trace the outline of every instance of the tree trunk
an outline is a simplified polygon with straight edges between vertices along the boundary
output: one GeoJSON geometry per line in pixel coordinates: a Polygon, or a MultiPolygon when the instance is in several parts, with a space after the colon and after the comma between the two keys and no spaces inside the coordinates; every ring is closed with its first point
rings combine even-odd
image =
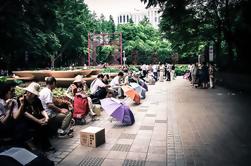
{"type": "Polygon", "coordinates": [[[226,0],[225,3],[225,14],[224,23],[225,23],[223,28],[223,32],[225,40],[227,44],[227,48],[228,52],[227,61],[228,68],[232,68],[233,67],[233,63],[234,55],[233,50],[234,44],[231,29],[229,13],[229,0],[226,0]]]}
{"type": "Polygon", "coordinates": [[[54,69],[55,65],[55,55],[51,55],[50,57],[51,61],[51,68],[54,69]]]}

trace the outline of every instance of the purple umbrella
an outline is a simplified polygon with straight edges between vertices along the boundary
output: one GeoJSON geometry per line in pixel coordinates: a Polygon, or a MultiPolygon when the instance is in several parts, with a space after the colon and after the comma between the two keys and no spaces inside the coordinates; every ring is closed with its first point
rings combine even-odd
{"type": "Polygon", "coordinates": [[[114,98],[106,98],[101,100],[100,100],[102,108],[111,116],[113,117],[124,124],[130,125],[134,123],[134,117],[129,107],[125,105],[118,100],[114,98]]]}

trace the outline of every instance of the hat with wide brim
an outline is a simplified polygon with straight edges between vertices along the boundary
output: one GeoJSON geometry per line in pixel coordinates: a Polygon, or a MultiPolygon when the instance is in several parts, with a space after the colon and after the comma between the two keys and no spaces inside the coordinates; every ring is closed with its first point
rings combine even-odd
{"type": "Polygon", "coordinates": [[[24,89],[24,90],[29,92],[38,96],[39,94],[40,85],[37,83],[33,82],[31,83],[30,83],[28,87],[22,89],[24,89]]]}
{"type": "Polygon", "coordinates": [[[74,80],[73,83],[80,82],[84,82],[83,77],[82,75],[77,75],[74,80]]]}

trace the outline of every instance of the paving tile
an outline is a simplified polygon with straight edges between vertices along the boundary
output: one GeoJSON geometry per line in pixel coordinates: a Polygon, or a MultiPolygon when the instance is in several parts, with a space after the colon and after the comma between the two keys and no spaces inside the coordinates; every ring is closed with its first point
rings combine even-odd
{"type": "Polygon", "coordinates": [[[114,151],[128,152],[130,148],[131,145],[123,144],[115,144],[112,148],[111,150],[114,151]]]}
{"type": "Polygon", "coordinates": [[[124,161],[123,166],[145,166],[145,161],[143,160],[131,160],[127,159],[125,160],[124,161]]]}
{"type": "Polygon", "coordinates": [[[132,139],[119,139],[117,142],[117,144],[126,144],[131,145],[132,144],[134,140],[132,139]]]}
{"type": "Polygon", "coordinates": [[[101,165],[104,160],[104,158],[92,157],[87,156],[85,157],[84,157],[80,164],[80,166],[101,166],[101,165]]]}
{"type": "Polygon", "coordinates": [[[166,148],[165,146],[150,146],[148,152],[149,153],[162,154],[166,154],[167,153],[166,148]]]}
{"type": "Polygon", "coordinates": [[[167,123],[167,120],[155,120],[155,123],[167,123]]]}
{"type": "Polygon", "coordinates": [[[153,130],[154,126],[142,126],[141,125],[140,130],[153,130]]]}
{"type": "Polygon", "coordinates": [[[113,145],[114,147],[114,142],[112,143],[106,143],[101,145],[96,148],[96,149],[101,150],[108,150],[112,149],[113,145]]]}
{"type": "MultiPolygon", "coordinates": [[[[166,166],[166,162],[156,161],[146,161],[145,166],[166,166]]],[[[168,164],[168,166],[169,166],[169,165],[168,164]]],[[[175,165],[174,164],[174,166],[175,166],[175,165]]]]}
{"type": "Polygon", "coordinates": [[[106,157],[110,151],[106,150],[95,149],[93,150],[90,152],[89,152],[88,156],[93,157],[102,158],[106,158],[106,157]]]}
{"type": "Polygon", "coordinates": [[[126,159],[133,160],[141,160],[145,161],[146,159],[147,153],[132,152],[128,152],[127,157],[126,155],[126,159]]]}
{"type": "Polygon", "coordinates": [[[145,117],[156,117],[156,114],[146,114],[145,117]]]}
{"type": "Polygon", "coordinates": [[[106,158],[111,159],[115,159],[124,160],[126,158],[127,152],[114,151],[110,151],[107,156],[106,158]]]}
{"type": "Polygon", "coordinates": [[[132,152],[141,152],[146,153],[148,150],[148,146],[136,145],[133,144],[130,149],[129,151],[132,152]]]}
{"type": "Polygon", "coordinates": [[[151,146],[161,146],[166,147],[166,141],[165,141],[151,140],[150,145],[151,146]]]}
{"type": "Polygon", "coordinates": [[[136,137],[136,138],[133,143],[133,145],[147,145],[147,147],[150,143],[151,139],[146,137],[136,137]]]}
{"type": "Polygon", "coordinates": [[[119,138],[122,139],[135,139],[136,135],[136,134],[122,133],[119,138]]]}
{"type": "Polygon", "coordinates": [[[167,160],[166,155],[167,154],[160,154],[148,153],[147,156],[147,161],[157,161],[166,162],[166,158],[167,160]]]}
{"type": "Polygon", "coordinates": [[[102,164],[101,166],[122,166],[122,165],[124,161],[124,160],[109,159],[105,159],[102,164]]]}

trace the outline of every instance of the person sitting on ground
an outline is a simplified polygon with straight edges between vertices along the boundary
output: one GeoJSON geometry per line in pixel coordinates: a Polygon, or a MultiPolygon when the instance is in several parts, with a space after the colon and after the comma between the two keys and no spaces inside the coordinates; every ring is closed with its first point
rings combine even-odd
{"type": "Polygon", "coordinates": [[[124,79],[124,83],[125,85],[129,85],[131,82],[135,82],[135,80],[133,78],[133,72],[132,71],[128,71],[128,72],[124,79]]]}
{"type": "MultiPolygon", "coordinates": [[[[52,91],[56,86],[56,79],[53,77],[50,77],[46,78],[46,87],[41,90],[39,94],[39,97],[42,103],[43,107],[48,114],[48,115],[50,119],[50,123],[53,130],[55,130],[56,128],[59,137],[63,137],[69,135],[67,136],[72,136],[72,131],[71,127],[72,115],[71,111],[68,110],[64,108],[60,108],[56,106],[53,102],[53,95],[52,91]]],[[[68,109],[72,109],[72,105],[71,108],[68,109]]]]}
{"type": "Polygon", "coordinates": [[[25,141],[23,138],[23,134],[18,134],[17,132],[19,132],[20,133],[22,131],[18,131],[16,132],[16,119],[17,119],[23,114],[23,110],[19,110],[18,108],[18,104],[16,100],[12,98],[14,95],[15,89],[15,84],[9,83],[0,83],[0,134],[0,146],[1,146],[6,142],[2,142],[2,140],[7,140],[12,141],[13,144],[21,146],[20,145],[25,141]],[[16,136],[21,136],[21,138],[20,138],[16,136]]]}
{"type": "Polygon", "coordinates": [[[124,76],[124,73],[123,72],[119,72],[117,76],[113,78],[111,82],[110,83],[111,88],[112,90],[117,92],[118,94],[118,98],[123,98],[125,97],[123,91],[121,87],[123,85],[122,81],[124,76]]]}
{"type": "Polygon", "coordinates": [[[103,79],[102,80],[104,84],[108,85],[109,84],[109,80],[110,78],[108,74],[105,74],[103,79]]]}
{"type": "Polygon", "coordinates": [[[142,80],[138,74],[134,73],[132,79],[134,80],[130,82],[134,82],[138,84],[147,91],[148,91],[148,87],[144,81],[145,80],[142,80]]]}
{"type": "Polygon", "coordinates": [[[73,116],[75,119],[77,124],[86,124],[85,117],[89,112],[90,117],[91,115],[92,120],[96,120],[95,118],[96,114],[93,111],[93,106],[94,108],[91,98],[86,94],[87,88],[86,81],[83,80],[83,76],[79,75],[77,76],[76,76],[73,82],[69,87],[65,93],[66,96],[74,102],[74,109],[73,116]],[[79,115],[75,112],[80,108],[83,109],[79,115]],[[87,102],[83,102],[75,101],[75,99],[78,100],[86,100],[87,102]],[[80,103],[82,103],[82,106],[79,106],[80,103]],[[85,107],[84,105],[83,103],[85,103],[85,107]]]}
{"type": "Polygon", "coordinates": [[[92,82],[90,86],[91,95],[89,96],[93,99],[91,100],[95,100],[95,103],[100,103],[99,101],[100,99],[104,99],[106,97],[107,93],[107,88],[111,86],[110,85],[106,85],[102,80],[103,80],[104,76],[103,74],[99,74],[95,80],[93,81],[92,82]]]}
{"type": "Polygon", "coordinates": [[[38,98],[40,86],[38,83],[32,82],[28,87],[24,88],[25,92],[25,94],[19,98],[19,105],[20,109],[24,111],[24,116],[22,117],[23,123],[30,129],[28,130],[32,130],[32,134],[31,135],[33,136],[34,140],[33,140],[36,147],[43,151],[51,151],[56,149],[51,145],[51,144],[49,140],[48,131],[48,122],[49,118],[47,112],[45,111],[39,98],[38,98]]]}

